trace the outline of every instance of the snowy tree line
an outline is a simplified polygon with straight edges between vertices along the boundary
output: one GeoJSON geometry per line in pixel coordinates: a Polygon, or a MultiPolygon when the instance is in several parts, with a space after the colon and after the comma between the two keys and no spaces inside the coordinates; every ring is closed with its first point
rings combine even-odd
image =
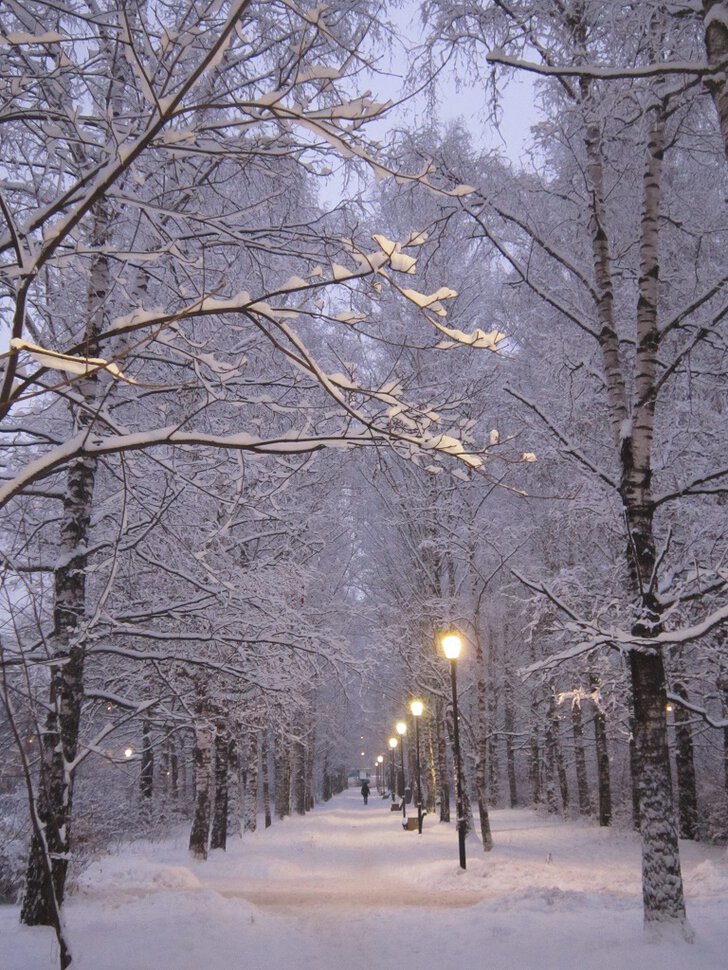
{"type": "Polygon", "coordinates": [[[55,926],[67,966],[62,914],[69,865],[84,845],[189,819],[193,854],[224,847],[228,834],[310,808],[345,784],[345,737],[361,702],[384,724],[414,691],[426,698],[425,769],[429,806],[448,819],[452,722],[438,636],[456,625],[470,644],[461,679],[468,787],[489,849],[488,804],[531,805],[634,823],[642,831],[645,922],[686,926],[677,837],[725,838],[728,825],[726,526],[726,3],[613,5],[587,0],[424,4],[424,45],[413,54],[411,76],[422,85],[448,60],[483,84],[483,121],[508,71],[536,74],[543,119],[534,131],[532,165],[517,170],[460,125],[399,130],[384,147],[366,132],[388,109],[360,89],[375,57],[389,41],[385,4],[200,1],[188,4],[7,2],[0,16],[2,194],[3,464],[2,726],[8,827],[22,794],[29,845],[21,919],[55,926]],[[329,206],[331,167],[364,189],[329,206]]]}

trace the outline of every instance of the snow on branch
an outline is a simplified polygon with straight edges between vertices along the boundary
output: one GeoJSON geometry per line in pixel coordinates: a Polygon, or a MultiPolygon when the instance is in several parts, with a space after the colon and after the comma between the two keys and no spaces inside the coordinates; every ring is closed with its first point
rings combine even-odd
{"type": "Polygon", "coordinates": [[[544,596],[570,619],[563,625],[566,633],[577,635],[577,640],[562,650],[520,669],[520,675],[526,677],[533,673],[553,669],[579,656],[600,648],[608,648],[624,653],[636,651],[654,654],[664,648],[690,644],[700,640],[717,628],[728,623],[728,604],[714,610],[697,623],[670,631],[664,631],[653,638],[637,636],[618,627],[602,628],[587,618],[578,616],[566,603],[544,584],[531,581],[512,569],[513,575],[530,589],[544,596]]]}
{"type": "Polygon", "coordinates": [[[116,364],[103,358],[85,357],[80,357],[51,350],[28,342],[21,338],[12,338],[10,344],[11,350],[23,350],[33,359],[43,367],[51,369],[60,370],[77,375],[90,375],[104,369],[114,377],[131,384],[137,383],[133,378],[125,376],[116,364]]]}
{"type": "Polygon", "coordinates": [[[378,429],[369,422],[367,431],[359,433],[343,432],[339,435],[304,435],[294,432],[270,438],[262,438],[245,433],[222,435],[180,430],[178,424],[136,433],[111,435],[104,437],[85,431],[81,432],[24,467],[22,471],[0,489],[0,508],[23,491],[29,484],[47,476],[73,459],[83,455],[95,457],[132,451],[142,451],[161,446],[185,446],[194,445],[266,455],[299,455],[327,449],[345,449],[395,439],[425,450],[435,451],[456,457],[471,467],[479,467],[484,462],[478,455],[467,452],[460,441],[447,435],[423,436],[400,434],[387,429],[378,429]]]}
{"type": "Polygon", "coordinates": [[[710,726],[719,730],[724,730],[728,729],[728,718],[717,719],[708,714],[705,708],[690,701],[681,695],[668,690],[666,695],[668,700],[672,703],[681,707],[697,715],[706,722],[710,726]]]}
{"type": "Polygon", "coordinates": [[[487,55],[488,62],[546,76],[565,77],[581,77],[606,80],[621,80],[659,77],[667,75],[684,75],[701,77],[718,74],[724,71],[728,65],[728,60],[714,65],[703,62],[677,61],[657,63],[631,68],[620,68],[607,65],[589,64],[574,66],[561,66],[523,60],[517,57],[507,55],[500,51],[494,51],[487,55]]]}
{"type": "Polygon", "coordinates": [[[728,466],[685,483],[682,487],[671,492],[667,492],[656,497],[653,503],[655,507],[692,495],[717,494],[725,494],[728,489],[728,484],[719,485],[714,488],[707,487],[709,483],[728,478],[728,466]]]}
{"type": "Polygon", "coordinates": [[[57,32],[51,31],[47,31],[41,34],[32,34],[25,32],[11,32],[5,35],[0,35],[0,47],[7,46],[43,46],[51,44],[55,44],[68,41],[70,38],[57,32]]]}
{"type": "Polygon", "coordinates": [[[496,353],[501,343],[506,339],[506,334],[497,330],[486,332],[477,327],[472,334],[468,334],[461,330],[445,327],[433,320],[433,325],[442,333],[447,336],[450,340],[440,342],[437,346],[438,349],[449,349],[457,345],[463,345],[470,346],[476,349],[486,349],[496,353]]]}
{"type": "MultiPolygon", "coordinates": [[[[446,314],[441,301],[457,297],[456,291],[442,286],[430,296],[399,287],[391,273],[413,274],[417,260],[403,249],[421,247],[428,237],[422,232],[412,232],[403,244],[378,234],[373,237],[378,249],[365,253],[351,240],[343,240],[355,269],[332,262],[330,277],[318,266],[307,277],[293,276],[257,297],[244,290],[227,297],[205,295],[174,311],[138,308],[112,321],[97,339],[99,343],[137,331],[149,331],[148,339],[166,340],[164,330],[193,317],[243,314],[294,364],[308,373],[335,401],[357,431],[342,430],[341,434],[313,435],[293,430],[272,439],[245,434],[212,435],[180,430],[182,423],[130,433],[121,428],[106,437],[87,429],[30,463],[0,490],[0,506],[25,489],[81,455],[98,456],[170,445],[196,445],[263,454],[303,454],[327,448],[344,448],[381,441],[402,443],[412,451],[433,451],[454,457],[472,469],[484,464],[480,455],[467,451],[461,442],[448,434],[431,434],[432,415],[404,402],[399,384],[368,389],[342,374],[328,374],[287,322],[301,315],[299,310],[270,303],[278,296],[305,295],[317,289],[351,283],[373,275],[382,278],[423,311],[446,314]],[[385,406],[386,412],[370,414],[355,404],[353,394],[385,406]]],[[[10,344],[15,357],[22,349],[41,366],[35,374],[22,376],[7,404],[7,409],[30,387],[36,386],[45,369],[62,370],[78,376],[106,369],[115,377],[133,384],[112,361],[48,349],[17,338],[10,344]]],[[[504,335],[477,330],[473,335],[442,327],[438,328],[459,343],[495,350],[504,335]]],[[[204,355],[205,363],[214,369],[217,363],[211,355],[204,355]]],[[[345,313],[336,318],[350,324],[351,316],[345,313]]],[[[438,324],[428,312],[424,312],[429,323],[438,324]]]]}

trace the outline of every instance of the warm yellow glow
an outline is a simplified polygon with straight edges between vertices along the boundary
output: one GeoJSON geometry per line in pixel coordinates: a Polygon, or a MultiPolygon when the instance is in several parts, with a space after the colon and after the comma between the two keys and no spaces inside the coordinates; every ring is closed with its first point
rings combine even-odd
{"type": "Polygon", "coordinates": [[[669,703],[666,706],[666,711],[668,712],[672,712],[673,708],[673,705],[669,703]]]}
{"type": "Polygon", "coordinates": [[[383,755],[379,755],[378,757],[377,755],[377,763],[382,764],[384,760],[384,756],[383,755]]]}
{"type": "Polygon", "coordinates": [[[442,637],[441,642],[444,653],[447,659],[452,660],[458,659],[462,649],[462,638],[456,633],[449,633],[442,637]]]}
{"type": "Polygon", "coordinates": [[[405,736],[407,729],[407,724],[403,721],[398,721],[396,724],[396,729],[397,733],[401,736],[405,736]]]}
{"type": "Polygon", "coordinates": [[[417,717],[421,716],[424,710],[424,704],[422,700],[418,699],[413,699],[410,703],[410,710],[413,716],[417,717]]]}
{"type": "Polygon", "coordinates": [[[398,744],[398,740],[394,737],[389,738],[389,745],[392,749],[396,748],[398,744]]]}
{"type": "Polygon", "coordinates": [[[133,753],[134,753],[133,748],[129,747],[127,747],[124,751],[124,755],[127,759],[132,757],[133,753]]]}

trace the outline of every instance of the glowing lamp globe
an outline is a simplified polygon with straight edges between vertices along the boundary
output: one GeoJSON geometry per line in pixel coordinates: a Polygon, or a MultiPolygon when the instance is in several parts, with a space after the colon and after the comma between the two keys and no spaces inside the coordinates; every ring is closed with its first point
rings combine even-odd
{"type": "Polygon", "coordinates": [[[404,721],[400,721],[396,723],[396,729],[397,733],[401,736],[405,735],[407,730],[407,726],[404,721]]]}
{"type": "Polygon", "coordinates": [[[413,716],[418,717],[422,715],[424,708],[424,704],[422,700],[418,699],[413,699],[410,704],[410,710],[413,716]]]}
{"type": "Polygon", "coordinates": [[[462,648],[462,639],[457,633],[451,633],[442,637],[442,646],[445,657],[449,660],[457,660],[460,655],[462,648]]]}

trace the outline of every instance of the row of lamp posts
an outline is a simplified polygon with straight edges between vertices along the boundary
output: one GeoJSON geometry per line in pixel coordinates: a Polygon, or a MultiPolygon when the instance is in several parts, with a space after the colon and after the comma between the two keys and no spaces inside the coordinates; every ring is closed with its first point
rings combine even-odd
{"type": "MultiPolygon", "coordinates": [[[[453,741],[456,781],[457,825],[460,868],[466,869],[465,837],[466,829],[464,813],[464,795],[462,761],[460,743],[456,664],[462,649],[462,639],[457,633],[449,633],[442,637],[441,644],[446,658],[450,663],[450,668],[453,714],[453,741]]],[[[395,798],[395,779],[396,773],[395,750],[399,746],[401,759],[399,780],[396,786],[400,792],[402,800],[402,816],[406,817],[404,738],[408,727],[403,720],[396,723],[396,730],[400,740],[393,736],[389,739],[390,753],[390,789],[393,803],[395,798]]],[[[417,802],[418,834],[422,833],[423,814],[420,761],[419,720],[424,710],[424,703],[418,699],[410,701],[410,711],[413,716],[415,725],[416,796],[417,802]]],[[[378,762],[383,760],[383,756],[379,756],[378,762]]]]}

